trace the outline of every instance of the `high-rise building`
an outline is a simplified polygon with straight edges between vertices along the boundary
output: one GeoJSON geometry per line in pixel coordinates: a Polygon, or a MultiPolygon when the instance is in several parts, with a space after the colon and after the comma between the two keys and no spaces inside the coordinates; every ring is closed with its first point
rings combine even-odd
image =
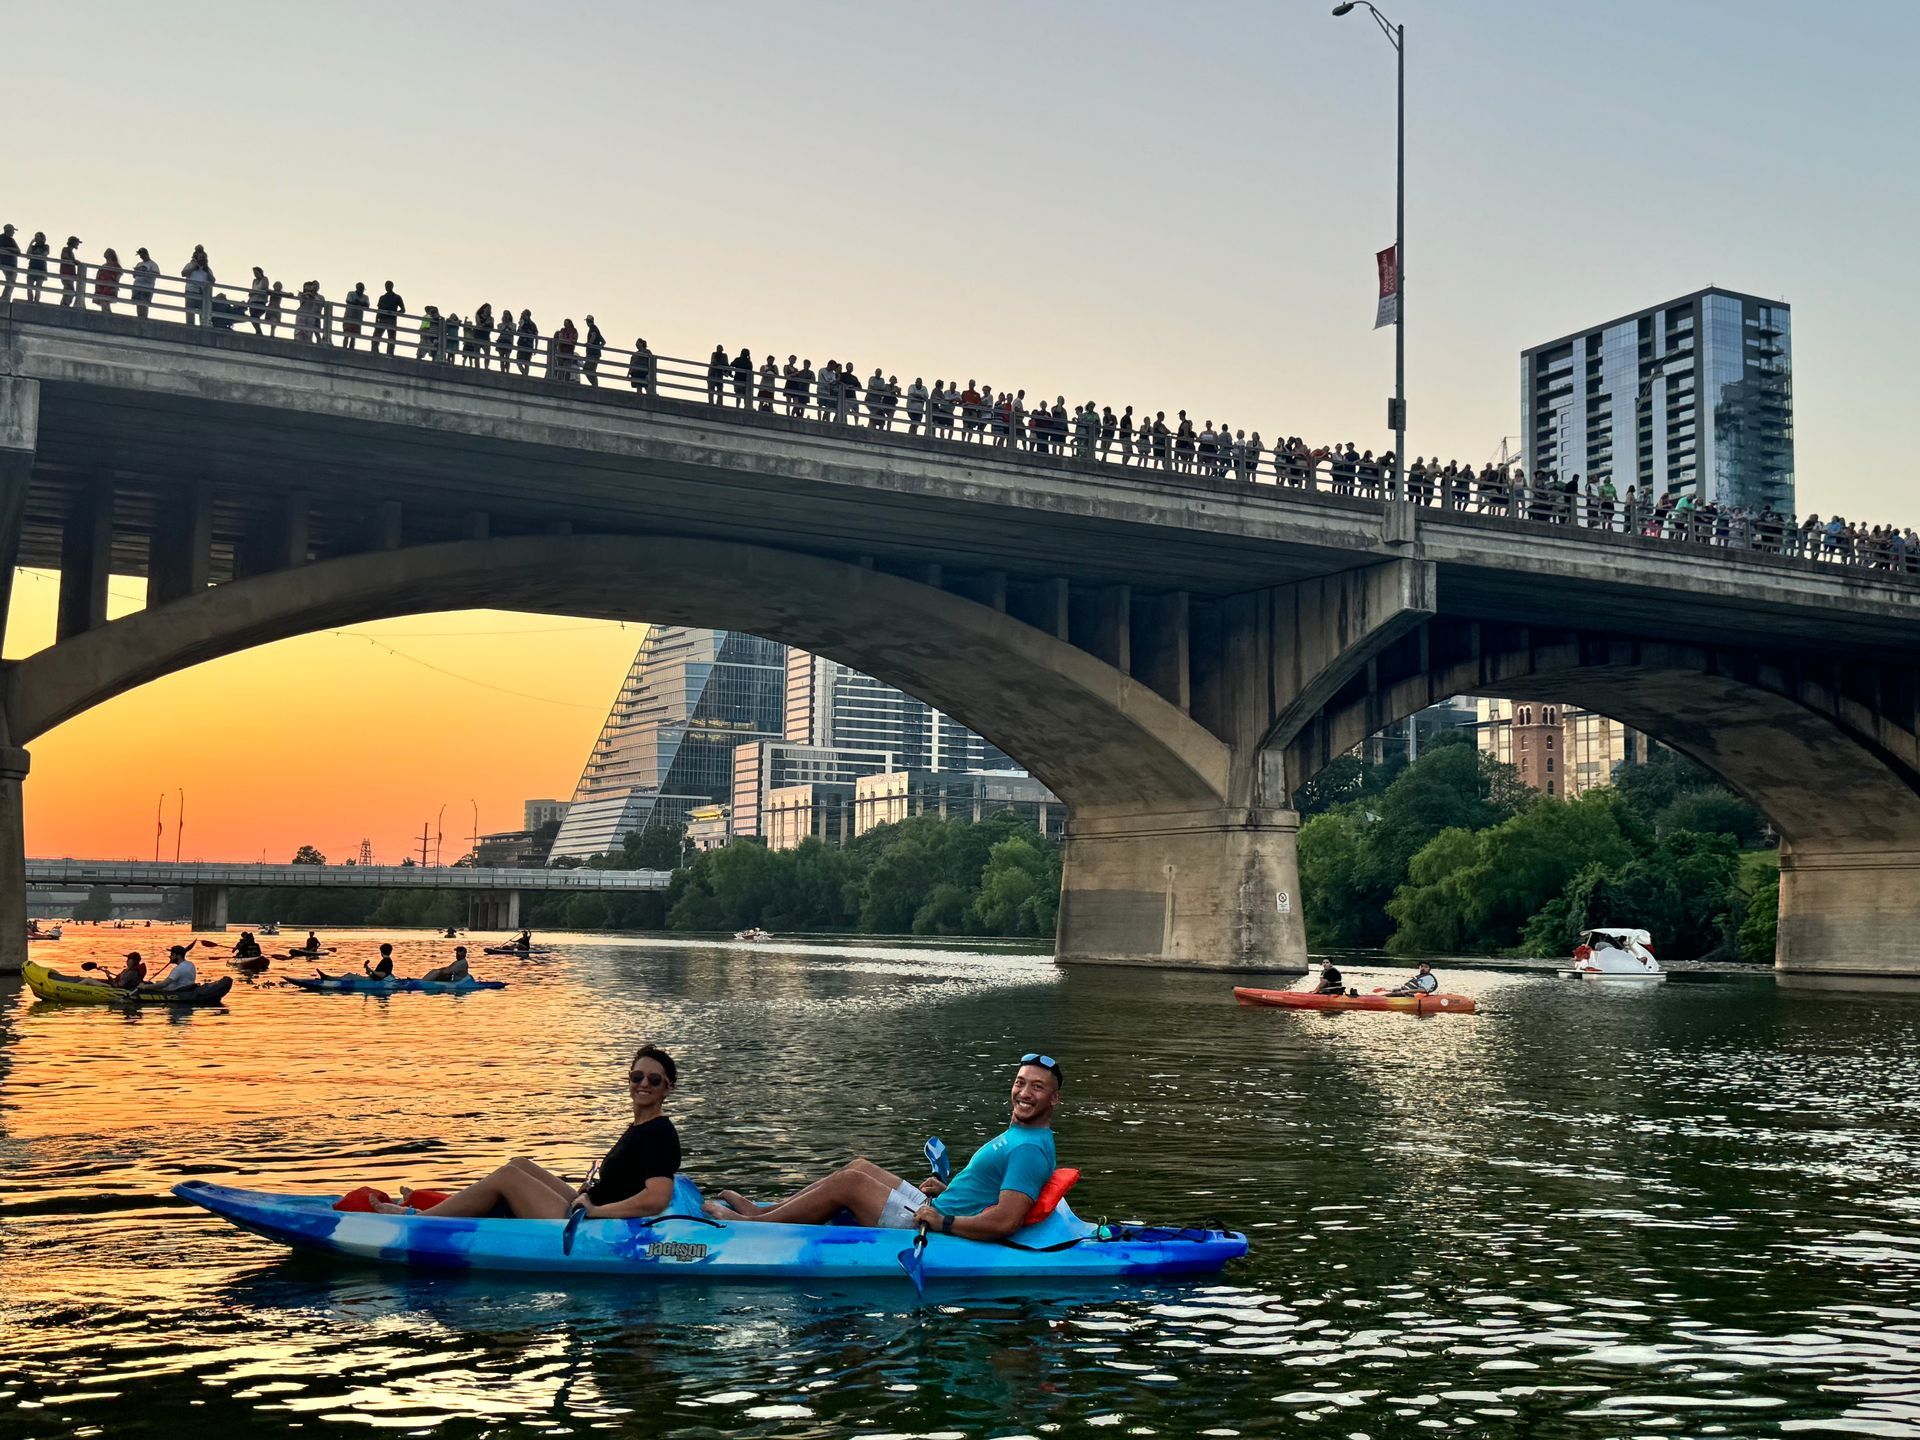
{"type": "Polygon", "coordinates": [[[681,825],[691,810],[727,801],[732,787],[734,747],[745,741],[780,737],[785,683],[785,646],[740,632],[672,626],[651,626],[646,635],[587,762],[552,850],[553,856],[585,856],[617,849],[622,837],[660,824],[681,825]]]}
{"type": "Polygon", "coordinates": [[[1522,352],[1521,397],[1525,463],[1529,474],[1611,481],[1621,496],[1632,486],[1642,495],[1691,494],[1697,502],[1793,514],[1795,501],[1790,306],[1712,287],[1522,352]]]}
{"type": "Polygon", "coordinates": [[[1647,736],[1593,711],[1552,701],[1481,699],[1478,747],[1496,761],[1513,766],[1522,782],[1544,794],[1570,800],[1591,789],[1610,785],[1619,765],[1645,763],[1650,745],[1647,736]]]}
{"type": "Polygon", "coordinates": [[[568,802],[552,799],[530,799],[523,802],[523,828],[533,832],[549,822],[564,821],[569,808],[568,802]]]}
{"type": "Polygon", "coordinates": [[[937,771],[1007,770],[1020,768],[1009,756],[941,711],[891,685],[835,661],[800,650],[788,650],[786,675],[785,738],[793,744],[888,752],[895,757],[892,768],[937,771]]]}
{"type": "Polygon", "coordinates": [[[990,815],[1009,810],[1049,836],[1064,834],[1066,814],[1065,805],[1035,777],[1019,772],[961,773],[899,770],[862,777],[854,782],[855,834],[864,834],[882,825],[899,823],[921,815],[978,822],[990,815]]]}
{"type": "Polygon", "coordinates": [[[845,786],[850,804],[853,782],[860,777],[898,768],[893,755],[887,751],[801,744],[778,740],[755,740],[738,745],[734,749],[730,815],[730,836],[772,839],[766,821],[770,797],[780,789],[811,784],[845,786]]]}

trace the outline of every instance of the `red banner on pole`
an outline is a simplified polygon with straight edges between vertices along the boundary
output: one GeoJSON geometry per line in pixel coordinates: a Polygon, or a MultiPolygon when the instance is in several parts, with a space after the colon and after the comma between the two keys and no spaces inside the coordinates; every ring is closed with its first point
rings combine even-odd
{"type": "Polygon", "coordinates": [[[1378,252],[1376,257],[1379,276],[1379,295],[1374,329],[1398,323],[1399,315],[1399,270],[1397,245],[1378,252]]]}

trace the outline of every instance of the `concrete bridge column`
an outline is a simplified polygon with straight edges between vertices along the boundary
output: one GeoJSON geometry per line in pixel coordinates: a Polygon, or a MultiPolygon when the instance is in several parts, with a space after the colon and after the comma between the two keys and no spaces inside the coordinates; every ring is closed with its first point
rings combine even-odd
{"type": "Polygon", "coordinates": [[[27,918],[24,838],[23,783],[29,769],[29,754],[24,748],[0,745],[0,973],[19,973],[27,957],[27,918]]]}
{"type": "Polygon", "coordinates": [[[1802,853],[1789,844],[1782,846],[1780,903],[1776,950],[1776,973],[1780,983],[1812,987],[1826,982],[1849,988],[1868,975],[1906,985],[1920,977],[1920,849],[1802,853]]]}
{"type": "Polygon", "coordinates": [[[1308,962],[1298,891],[1296,812],[1282,809],[1223,809],[1173,814],[1072,815],[1067,829],[1056,956],[1061,962],[1185,966],[1222,970],[1305,971],[1308,962]]]}
{"type": "Polygon", "coordinates": [[[223,885],[195,885],[191,891],[192,918],[190,927],[195,931],[226,931],[229,921],[229,888],[223,885]]]}

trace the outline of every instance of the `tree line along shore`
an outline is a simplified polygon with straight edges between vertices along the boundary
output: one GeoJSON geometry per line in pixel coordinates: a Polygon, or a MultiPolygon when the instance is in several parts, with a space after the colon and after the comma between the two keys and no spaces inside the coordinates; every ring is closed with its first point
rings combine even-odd
{"type": "MultiPolygon", "coordinates": [[[[1589,925],[1631,924],[1651,931],[1664,958],[1771,963],[1777,910],[1778,860],[1764,816],[1697,766],[1668,750],[1617,772],[1613,785],[1567,800],[1537,794],[1464,738],[1443,737],[1416,762],[1338,760],[1301,790],[1300,875],[1309,944],[1316,949],[1383,948],[1398,954],[1565,956],[1589,925]]],[[[775,932],[1050,939],[1057,917],[1061,861],[1058,843],[1008,811],[975,822],[924,816],[862,834],[841,849],[812,840],[779,852],[749,841],[691,855],[678,829],[626,836],[619,850],[581,862],[592,868],[673,870],[667,889],[642,893],[524,894],[522,923],[541,930],[713,933],[756,927],[775,932]]],[[[234,891],[233,914],[297,924],[437,928],[465,925],[465,899],[452,892],[263,888],[234,891]]]]}

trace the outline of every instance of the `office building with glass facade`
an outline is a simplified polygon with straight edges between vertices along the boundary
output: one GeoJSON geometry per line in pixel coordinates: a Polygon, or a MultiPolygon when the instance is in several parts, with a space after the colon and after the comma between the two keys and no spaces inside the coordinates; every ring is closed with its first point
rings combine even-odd
{"type": "Polygon", "coordinates": [[[934,771],[1018,770],[1017,764],[996,747],[934,707],[889,684],[821,656],[795,649],[787,652],[786,739],[797,744],[891,753],[896,758],[893,767],[934,771]]]}
{"type": "Polygon", "coordinates": [[[771,839],[767,824],[769,799],[775,791],[810,784],[844,786],[850,803],[853,782],[859,778],[897,768],[895,757],[887,751],[798,744],[777,740],[755,740],[734,747],[730,813],[731,837],[771,839]]]}
{"type": "Polygon", "coordinates": [[[1582,484],[1609,479],[1622,497],[1631,486],[1641,495],[1690,494],[1697,503],[1793,515],[1795,500],[1790,306],[1713,287],[1523,351],[1521,384],[1524,462],[1530,476],[1580,477],[1582,484]]]}
{"type": "Polygon", "coordinates": [[[726,802],[732,791],[735,747],[750,740],[780,738],[785,688],[785,646],[740,632],[671,626],[651,626],[646,635],[587,762],[551,852],[554,857],[582,857],[617,849],[623,836],[657,825],[681,825],[693,809],[726,802]]]}

